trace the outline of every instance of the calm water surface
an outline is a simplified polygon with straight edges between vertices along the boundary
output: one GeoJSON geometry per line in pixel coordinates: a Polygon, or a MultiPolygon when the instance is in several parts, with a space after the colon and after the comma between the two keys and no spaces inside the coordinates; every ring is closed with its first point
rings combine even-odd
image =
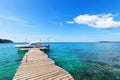
{"type": "MultiPolygon", "coordinates": [[[[59,66],[60,66],[72,74],[75,79],[76,80],[120,80],[120,43],[51,43],[51,48],[49,53],[47,53],[49,57],[55,60],[56,64],[59,66]]],[[[11,80],[17,69],[20,63],[23,56],[24,56],[24,52],[22,53],[18,53],[18,49],[14,48],[14,44],[0,44],[0,80],[11,80]]]]}

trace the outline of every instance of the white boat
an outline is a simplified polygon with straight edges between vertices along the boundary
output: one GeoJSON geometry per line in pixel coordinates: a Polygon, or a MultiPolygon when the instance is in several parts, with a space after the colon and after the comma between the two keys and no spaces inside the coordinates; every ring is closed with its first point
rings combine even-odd
{"type": "Polygon", "coordinates": [[[41,43],[42,42],[32,42],[28,44],[23,44],[15,45],[16,48],[42,48],[40,49],[45,48],[49,49],[50,45],[46,45],[41,43]]]}

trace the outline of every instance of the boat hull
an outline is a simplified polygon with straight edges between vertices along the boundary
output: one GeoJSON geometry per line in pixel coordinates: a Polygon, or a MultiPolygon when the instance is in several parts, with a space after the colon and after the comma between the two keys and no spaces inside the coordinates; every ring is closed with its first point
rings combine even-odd
{"type": "Polygon", "coordinates": [[[16,48],[49,48],[50,46],[50,45],[38,46],[25,45],[15,45],[16,48]]]}

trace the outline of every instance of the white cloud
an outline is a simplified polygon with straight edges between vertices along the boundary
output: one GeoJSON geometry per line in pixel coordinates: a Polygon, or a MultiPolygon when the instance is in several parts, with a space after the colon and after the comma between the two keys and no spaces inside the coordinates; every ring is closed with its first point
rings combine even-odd
{"type": "Polygon", "coordinates": [[[66,21],[66,23],[71,24],[75,23],[72,21],[66,21]]]}
{"type": "Polygon", "coordinates": [[[17,25],[19,25],[27,27],[35,27],[35,25],[31,25],[28,21],[18,17],[6,15],[0,15],[0,26],[5,26],[12,25],[14,26],[17,25]],[[14,24],[16,24],[14,25],[13,24],[14,24]]]}
{"type": "Polygon", "coordinates": [[[87,24],[89,26],[99,28],[115,28],[120,27],[120,21],[117,21],[113,20],[114,16],[115,15],[113,15],[109,13],[110,14],[106,14],[92,15],[87,14],[83,15],[80,15],[73,19],[74,21],[75,22],[79,24],[87,24]]]}
{"type": "Polygon", "coordinates": [[[61,22],[59,22],[59,25],[63,25],[63,23],[61,22]]]}
{"type": "Polygon", "coordinates": [[[15,17],[11,16],[7,16],[1,15],[0,18],[3,19],[15,22],[20,23],[28,24],[27,23],[29,22],[27,21],[26,20],[15,17]]]}
{"type": "Polygon", "coordinates": [[[51,22],[56,25],[57,25],[57,22],[51,22]]]}
{"type": "Polygon", "coordinates": [[[57,25],[61,25],[62,27],[63,23],[61,22],[53,22],[53,24],[57,25]]]}

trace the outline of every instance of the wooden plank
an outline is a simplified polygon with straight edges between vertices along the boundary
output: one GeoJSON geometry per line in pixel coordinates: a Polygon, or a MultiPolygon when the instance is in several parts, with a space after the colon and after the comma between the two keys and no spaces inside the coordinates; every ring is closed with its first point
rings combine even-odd
{"type": "Polygon", "coordinates": [[[31,49],[27,52],[23,58],[23,60],[21,62],[20,67],[19,65],[18,69],[13,78],[13,80],[74,80],[72,76],[66,71],[58,66],[55,65],[53,60],[49,58],[48,57],[45,53],[36,48],[33,48],[31,49]]]}

